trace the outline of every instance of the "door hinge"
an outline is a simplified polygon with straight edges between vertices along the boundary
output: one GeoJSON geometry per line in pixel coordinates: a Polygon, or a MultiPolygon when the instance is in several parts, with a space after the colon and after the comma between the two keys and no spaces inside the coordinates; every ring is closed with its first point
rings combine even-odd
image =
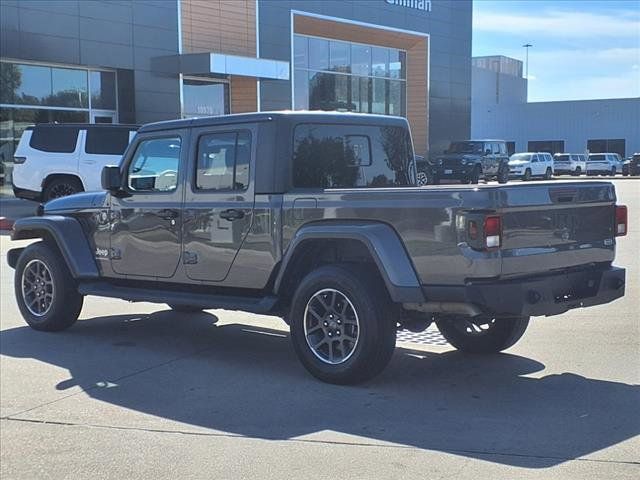
{"type": "Polygon", "coordinates": [[[198,257],[196,253],[192,252],[184,251],[183,256],[183,264],[196,264],[198,261],[198,257]]]}

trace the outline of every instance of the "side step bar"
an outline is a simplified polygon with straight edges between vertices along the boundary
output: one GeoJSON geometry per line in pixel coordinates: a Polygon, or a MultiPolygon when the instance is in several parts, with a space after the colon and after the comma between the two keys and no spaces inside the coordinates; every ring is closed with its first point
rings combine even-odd
{"type": "Polygon", "coordinates": [[[256,297],[248,297],[216,295],[156,289],[136,288],[118,286],[105,282],[81,282],[77,290],[83,295],[90,295],[104,297],[118,298],[134,302],[146,302],[193,306],[205,309],[217,309],[238,310],[266,314],[272,311],[278,299],[274,296],[256,297]]]}

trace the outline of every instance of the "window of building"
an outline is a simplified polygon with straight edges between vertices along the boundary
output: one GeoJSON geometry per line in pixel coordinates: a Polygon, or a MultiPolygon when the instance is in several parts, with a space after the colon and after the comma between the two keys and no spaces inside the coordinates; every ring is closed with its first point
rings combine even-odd
{"type": "Polygon", "coordinates": [[[73,67],[68,67],[28,64],[2,60],[0,64],[0,161],[4,162],[5,182],[11,183],[12,158],[20,138],[26,127],[41,123],[87,123],[96,119],[108,119],[117,122],[117,93],[115,72],[73,67]]]}
{"type": "Polygon", "coordinates": [[[591,153],[619,153],[624,159],[626,150],[625,139],[597,139],[593,140],[587,140],[587,150],[591,153]]]}
{"type": "Polygon", "coordinates": [[[351,126],[347,129],[342,125],[304,124],[296,127],[294,132],[293,177],[294,187],[315,189],[330,188],[350,188],[396,186],[405,186],[413,184],[410,171],[413,158],[410,140],[405,129],[397,127],[351,126]]]}
{"type": "Polygon", "coordinates": [[[177,189],[177,177],[181,148],[181,140],[178,136],[173,138],[159,138],[144,140],[139,143],[128,170],[128,187],[135,192],[169,192],[177,189]]]}
{"type": "Polygon", "coordinates": [[[562,140],[548,141],[528,141],[528,151],[533,152],[546,152],[551,154],[560,153],[564,153],[564,141],[562,140]]]}
{"type": "Polygon", "coordinates": [[[89,154],[118,155],[122,155],[128,146],[131,128],[110,127],[106,128],[88,127],[86,134],[85,152],[89,154]]]}
{"type": "Polygon", "coordinates": [[[229,87],[227,83],[195,79],[183,79],[183,118],[209,116],[229,114],[229,87]]]}
{"type": "Polygon", "coordinates": [[[249,167],[251,155],[251,140],[250,133],[246,131],[209,134],[201,136],[198,143],[198,150],[196,180],[196,188],[202,190],[245,190],[249,183],[249,167]]]}
{"type": "Polygon", "coordinates": [[[406,116],[406,52],[397,49],[366,45],[349,42],[294,35],[294,108],[316,110],[336,110],[406,116]]]}

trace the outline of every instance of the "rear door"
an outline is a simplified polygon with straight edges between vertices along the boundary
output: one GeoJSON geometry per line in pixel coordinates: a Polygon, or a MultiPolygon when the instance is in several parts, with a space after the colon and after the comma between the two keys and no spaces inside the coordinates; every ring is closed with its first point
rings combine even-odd
{"type": "Polygon", "coordinates": [[[530,165],[531,171],[533,176],[541,175],[542,173],[540,167],[541,164],[539,160],[539,155],[537,154],[532,154],[531,157],[530,161],[530,165]]]}
{"type": "Polygon", "coordinates": [[[116,273],[146,277],[167,278],[174,276],[181,254],[181,235],[184,165],[186,165],[189,135],[188,129],[154,132],[138,136],[135,144],[123,162],[124,180],[124,187],[128,195],[120,198],[112,196],[111,219],[111,258],[112,268],[116,273]]]}
{"type": "Polygon", "coordinates": [[[187,187],[185,195],[183,263],[188,277],[198,280],[217,282],[224,281],[252,225],[254,205],[254,188],[250,176],[254,162],[256,130],[254,125],[234,125],[194,129],[187,187]]]}
{"type": "Polygon", "coordinates": [[[101,127],[89,127],[81,132],[84,148],[80,154],[78,166],[80,175],[87,191],[100,190],[101,188],[100,180],[102,168],[107,165],[119,165],[124,152],[135,134],[135,130],[130,127],[117,126],[101,127]]]}

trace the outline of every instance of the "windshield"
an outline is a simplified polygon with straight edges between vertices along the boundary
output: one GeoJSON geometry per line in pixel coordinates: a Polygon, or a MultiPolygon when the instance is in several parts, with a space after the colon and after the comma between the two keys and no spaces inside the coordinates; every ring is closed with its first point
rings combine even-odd
{"type": "Polygon", "coordinates": [[[510,157],[509,161],[530,161],[531,157],[531,154],[524,154],[520,153],[522,154],[515,154],[510,157]]]}
{"type": "Polygon", "coordinates": [[[467,153],[482,154],[483,150],[484,142],[452,142],[448,150],[448,153],[467,153]]]}

